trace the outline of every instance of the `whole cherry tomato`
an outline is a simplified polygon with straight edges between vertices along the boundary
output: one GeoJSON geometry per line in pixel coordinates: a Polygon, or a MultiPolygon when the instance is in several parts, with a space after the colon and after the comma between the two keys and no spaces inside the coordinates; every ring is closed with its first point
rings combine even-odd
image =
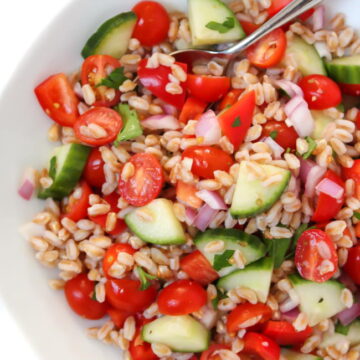
{"type": "Polygon", "coordinates": [[[104,273],[107,277],[111,278],[109,271],[111,267],[116,260],[120,252],[121,253],[126,253],[132,255],[137,251],[128,244],[118,243],[116,243],[107,249],[103,261],[103,269],[104,273]]]}
{"type": "Polygon", "coordinates": [[[86,164],[84,170],[83,175],[88,184],[92,186],[100,189],[105,182],[104,165],[105,164],[102,158],[101,153],[98,148],[94,148],[91,152],[89,156],[86,164]]]}
{"type": "Polygon", "coordinates": [[[344,269],[354,282],[358,285],[360,285],[360,245],[356,245],[358,246],[353,247],[348,250],[348,258],[346,263],[344,267],[344,269]]]}
{"type": "Polygon", "coordinates": [[[296,149],[296,142],[298,135],[293,127],[288,127],[285,122],[280,122],[273,120],[269,120],[263,125],[263,129],[262,136],[272,136],[275,141],[283,148],[285,149],[289,148],[293,150],[296,149]]]}

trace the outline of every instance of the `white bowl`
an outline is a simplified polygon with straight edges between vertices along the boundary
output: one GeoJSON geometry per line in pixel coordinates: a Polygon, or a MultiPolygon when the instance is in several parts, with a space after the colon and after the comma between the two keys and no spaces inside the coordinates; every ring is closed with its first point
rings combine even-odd
{"type": "MultiPolygon", "coordinates": [[[[40,201],[25,202],[17,194],[17,187],[24,168],[29,165],[40,168],[47,158],[51,146],[46,139],[46,133],[51,121],[44,115],[33,94],[34,87],[48,75],[59,72],[70,72],[78,68],[81,63],[80,51],[86,40],[103,21],[112,16],[123,11],[129,11],[138,0],[75,0],[60,13],[50,26],[44,30],[41,36],[28,52],[5,91],[0,101],[0,110],[2,127],[0,134],[1,173],[0,222],[1,233],[0,246],[0,295],[20,327],[24,332],[40,358],[48,360],[76,359],[81,360],[119,359],[121,357],[119,348],[103,345],[85,336],[85,329],[94,323],[90,321],[82,320],[71,312],[62,293],[53,291],[48,286],[46,281],[55,275],[37,263],[33,252],[25,241],[18,234],[19,226],[30,219],[43,206],[40,201]]],[[[341,12],[348,14],[348,23],[356,26],[360,11],[360,3],[353,0],[328,0],[326,4],[330,13],[341,12]]],[[[185,10],[186,0],[161,0],[168,7],[185,10]]]]}

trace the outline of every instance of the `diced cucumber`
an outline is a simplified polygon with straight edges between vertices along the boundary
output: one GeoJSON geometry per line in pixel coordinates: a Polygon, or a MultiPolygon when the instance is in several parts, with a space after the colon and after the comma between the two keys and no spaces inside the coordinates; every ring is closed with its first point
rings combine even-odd
{"type": "Polygon", "coordinates": [[[116,146],[121,142],[133,139],[143,134],[142,129],[140,124],[138,116],[135,110],[130,109],[129,105],[125,104],[120,104],[114,108],[121,115],[123,123],[123,127],[121,131],[118,135],[114,144],[116,146]]]}
{"type": "Polygon", "coordinates": [[[282,349],[281,351],[281,355],[283,356],[285,360],[322,360],[322,358],[315,355],[299,353],[288,349],[282,349]]]}
{"type": "Polygon", "coordinates": [[[341,294],[343,289],[345,288],[343,284],[335,280],[329,280],[322,283],[318,283],[306,280],[297,275],[290,275],[289,278],[293,285],[296,292],[300,299],[300,311],[307,315],[310,326],[314,326],[323,320],[330,318],[345,309],[345,305],[341,302],[341,294]]]}
{"type": "Polygon", "coordinates": [[[189,0],[188,2],[190,27],[192,36],[192,45],[196,46],[203,45],[210,45],[231,42],[239,40],[246,36],[240,24],[235,15],[226,4],[219,0],[189,0]],[[207,27],[211,23],[216,23],[220,25],[229,20],[231,24],[228,29],[224,28],[223,31],[214,30],[207,27]]]}
{"type": "Polygon", "coordinates": [[[290,171],[285,169],[270,165],[259,164],[258,166],[263,170],[267,178],[268,178],[274,175],[281,175],[281,181],[268,186],[264,186],[261,180],[254,177],[248,168],[248,161],[242,161],[240,165],[236,186],[230,211],[232,216],[235,218],[245,218],[254,216],[267,210],[279,199],[289,182],[291,175],[290,171]]]}
{"type": "MultiPolygon", "coordinates": [[[[198,234],[194,240],[196,246],[209,261],[213,266],[214,264],[215,256],[223,254],[226,251],[233,250],[231,251],[240,250],[247,264],[248,264],[257,260],[265,255],[266,249],[265,245],[260,240],[258,237],[246,233],[237,229],[222,229],[210,229],[202,233],[198,234]],[[204,250],[211,241],[223,240],[224,248],[219,252],[215,254],[204,250]]],[[[231,263],[227,262],[228,266],[225,267],[218,271],[220,276],[224,276],[237,269],[236,265],[231,265],[231,263]]]]}
{"type": "Polygon", "coordinates": [[[349,56],[335,59],[331,61],[325,63],[329,76],[335,81],[339,83],[350,84],[360,84],[360,55],[352,55],[354,56],[349,56]]]}
{"type": "Polygon", "coordinates": [[[182,244],[185,243],[185,234],[182,225],[176,217],[173,209],[173,205],[171,201],[163,198],[158,198],[146,205],[133,211],[126,215],[125,221],[129,228],[141,239],[146,242],[162,245],[182,244]],[[143,210],[152,217],[152,220],[146,220],[137,214],[139,210],[143,210]]]}
{"type": "Polygon", "coordinates": [[[90,147],[74,143],[61,146],[55,149],[53,155],[50,160],[49,171],[49,175],[52,177],[53,181],[52,185],[48,188],[41,190],[38,195],[39,198],[44,199],[50,197],[59,200],[69,195],[79,181],[91,150],[90,147]]]}
{"type": "Polygon", "coordinates": [[[333,346],[339,343],[341,343],[345,340],[348,340],[350,342],[350,346],[355,346],[360,344],[360,320],[356,320],[350,324],[348,333],[345,335],[338,333],[327,333],[325,334],[321,343],[319,346],[321,348],[325,348],[328,346],[333,346]]]}
{"type": "Polygon", "coordinates": [[[319,139],[319,140],[324,138],[324,135],[329,124],[333,123],[336,121],[334,119],[327,115],[322,111],[312,110],[311,113],[314,120],[315,126],[313,133],[312,132],[311,137],[314,139],[319,139]]]}
{"type": "Polygon", "coordinates": [[[255,291],[258,295],[259,301],[265,303],[267,299],[269,292],[274,264],[272,259],[267,257],[259,260],[247,266],[243,269],[236,270],[220,279],[217,284],[217,287],[223,290],[229,291],[235,288],[242,287],[246,287],[251,289],[255,291]]]}
{"type": "Polygon", "coordinates": [[[137,21],[137,15],[133,12],[125,12],[127,13],[122,13],[108,20],[100,26],[96,32],[89,38],[84,47],[81,54],[85,58],[91,55],[97,54],[110,55],[116,58],[120,58],[127,51],[128,45],[130,39],[137,21]]]}
{"type": "Polygon", "coordinates": [[[326,70],[323,62],[315,48],[311,45],[305,42],[302,38],[298,36],[294,36],[291,40],[288,41],[285,59],[292,58],[296,63],[298,68],[304,76],[315,74],[319,74],[326,75],[326,70]]]}
{"type": "Polygon", "coordinates": [[[166,345],[176,352],[200,352],[205,350],[209,347],[210,337],[210,332],[199,322],[187,314],[182,316],[164,316],[147,324],[143,327],[142,334],[143,340],[150,343],[158,343],[166,345]]]}

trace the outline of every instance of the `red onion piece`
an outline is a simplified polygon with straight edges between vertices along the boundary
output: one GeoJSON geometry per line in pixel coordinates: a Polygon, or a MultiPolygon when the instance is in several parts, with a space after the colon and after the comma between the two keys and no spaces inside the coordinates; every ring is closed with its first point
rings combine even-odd
{"type": "Polygon", "coordinates": [[[313,25],[313,31],[317,31],[322,29],[324,28],[325,18],[325,10],[324,6],[319,6],[317,7],[316,7],[312,17],[313,25]]]}
{"type": "Polygon", "coordinates": [[[180,128],[180,124],[179,122],[174,116],[170,115],[155,115],[149,117],[141,122],[142,126],[151,130],[176,130],[180,128]]]}
{"type": "Polygon", "coordinates": [[[341,199],[344,193],[344,188],[339,185],[333,181],[327,178],[324,178],[318,183],[316,187],[316,191],[319,192],[326,194],[333,198],[337,199],[341,199]]]}
{"type": "Polygon", "coordinates": [[[35,170],[31,168],[27,168],[29,169],[26,169],[24,175],[23,174],[23,179],[20,186],[18,190],[18,194],[24,199],[26,200],[30,200],[36,188],[36,180],[35,170]]]}
{"type": "Polygon", "coordinates": [[[205,190],[201,190],[196,193],[197,197],[201,199],[214,210],[225,210],[227,209],[227,205],[225,203],[223,199],[218,193],[214,191],[205,190]]]}
{"type": "Polygon", "coordinates": [[[317,165],[314,161],[310,160],[308,160],[300,159],[301,164],[300,171],[300,177],[301,181],[305,184],[309,173],[311,169],[317,165]]]}
{"type": "Polygon", "coordinates": [[[341,312],[337,314],[337,317],[342,324],[343,325],[345,326],[350,324],[352,322],[358,317],[360,316],[360,303],[356,303],[350,308],[346,309],[341,312]]]}
{"type": "Polygon", "coordinates": [[[285,150],[275,141],[270,137],[266,137],[263,141],[264,142],[270,147],[274,155],[275,159],[280,159],[281,157],[281,156],[285,150]]]}
{"type": "Polygon", "coordinates": [[[292,98],[296,96],[304,97],[304,94],[302,90],[298,85],[293,82],[292,82],[288,80],[282,79],[280,80],[273,81],[275,82],[273,83],[287,93],[288,96],[292,98]]]}
{"type": "Polygon", "coordinates": [[[221,129],[216,115],[213,110],[209,110],[203,114],[200,118],[196,125],[195,132],[196,136],[204,138],[203,139],[202,145],[213,145],[218,143],[221,137],[221,129]]]}
{"type": "Polygon", "coordinates": [[[281,314],[281,319],[287,321],[291,323],[294,322],[300,313],[299,308],[297,307],[287,312],[281,314]]]}
{"type": "Polygon", "coordinates": [[[218,211],[211,208],[209,205],[205,204],[200,208],[197,216],[195,220],[194,224],[199,230],[204,231],[205,231],[215,216],[217,215],[218,211]]]}
{"type": "Polygon", "coordinates": [[[280,312],[283,313],[287,313],[293,310],[298,307],[298,303],[294,302],[289,296],[289,298],[282,302],[279,306],[280,312]]]}
{"type": "Polygon", "coordinates": [[[176,116],[178,112],[176,108],[172,105],[167,103],[163,103],[162,105],[163,111],[164,109],[165,114],[170,115],[176,116]]]}
{"type": "Polygon", "coordinates": [[[326,171],[326,168],[322,167],[321,167],[317,165],[310,170],[307,177],[305,185],[305,194],[309,197],[313,197],[315,194],[315,190],[316,186],[324,175],[326,171]]]}
{"type": "Polygon", "coordinates": [[[195,209],[188,207],[186,207],[185,212],[185,221],[189,226],[193,225],[194,222],[197,216],[197,213],[195,209]]]}
{"type": "Polygon", "coordinates": [[[351,278],[346,272],[342,271],[342,272],[339,278],[338,279],[341,283],[345,285],[350,291],[354,293],[357,291],[357,287],[356,285],[351,278]]]}

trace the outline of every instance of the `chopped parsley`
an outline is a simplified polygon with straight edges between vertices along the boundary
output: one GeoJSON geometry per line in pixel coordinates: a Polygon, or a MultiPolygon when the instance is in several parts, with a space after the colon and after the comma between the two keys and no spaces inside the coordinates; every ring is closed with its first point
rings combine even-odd
{"type": "Polygon", "coordinates": [[[241,125],[241,121],[239,116],[237,116],[231,126],[234,128],[236,127],[240,127],[241,125]]]}
{"type": "Polygon", "coordinates": [[[235,26],[235,21],[233,17],[227,17],[225,21],[223,23],[219,23],[214,21],[209,22],[206,26],[206,28],[216,31],[217,31],[222,34],[227,32],[234,28],[235,26]]]}
{"type": "Polygon", "coordinates": [[[112,71],[107,77],[102,79],[96,86],[98,87],[101,86],[105,86],[109,88],[111,88],[118,89],[127,78],[124,74],[124,69],[123,67],[119,67],[112,71]]]}
{"type": "Polygon", "coordinates": [[[274,141],[276,139],[278,135],[278,131],[274,130],[276,131],[271,131],[269,135],[274,141]]]}
{"type": "Polygon", "coordinates": [[[216,310],[218,306],[219,301],[223,299],[227,298],[227,295],[219,289],[217,289],[217,295],[211,302],[214,309],[216,310]]]}
{"type": "Polygon", "coordinates": [[[307,152],[302,155],[303,160],[304,159],[308,159],[311,155],[312,153],[315,149],[317,145],[315,141],[315,140],[308,136],[308,137],[305,138],[308,144],[308,148],[307,152]]]}
{"type": "Polygon", "coordinates": [[[141,282],[140,290],[143,291],[147,289],[151,286],[151,280],[155,280],[158,278],[155,276],[151,275],[146,272],[140,267],[136,267],[136,270],[139,276],[139,278],[141,282]]]}
{"type": "Polygon", "coordinates": [[[356,219],[360,220],[360,212],[356,212],[356,210],[353,214],[353,215],[356,219]]]}
{"type": "Polygon", "coordinates": [[[350,325],[346,325],[348,326],[342,325],[339,321],[336,325],[335,330],[336,333],[342,334],[346,336],[346,334],[347,336],[350,328],[350,325]]]}
{"type": "Polygon", "coordinates": [[[225,252],[219,255],[215,255],[214,257],[214,261],[213,266],[216,271],[218,271],[226,267],[232,266],[232,265],[229,261],[230,259],[233,255],[235,251],[233,250],[226,250],[225,252]]]}

